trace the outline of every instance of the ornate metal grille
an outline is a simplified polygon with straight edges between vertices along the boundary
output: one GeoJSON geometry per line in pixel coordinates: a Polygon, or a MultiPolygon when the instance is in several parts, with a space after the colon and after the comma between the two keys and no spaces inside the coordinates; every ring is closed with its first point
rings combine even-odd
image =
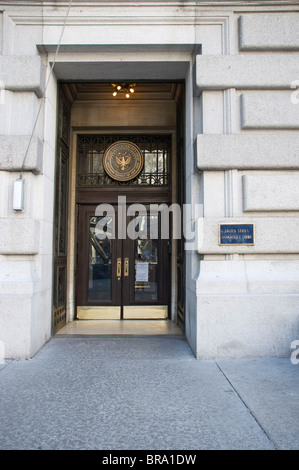
{"type": "Polygon", "coordinates": [[[162,186],[166,187],[170,185],[170,167],[171,139],[171,135],[80,135],[78,138],[77,187],[127,186],[138,185],[143,186],[162,186]],[[133,180],[126,182],[118,182],[109,177],[104,170],[102,162],[103,156],[106,150],[111,144],[121,140],[131,141],[136,144],[142,150],[144,157],[144,167],[140,174],[133,180]]]}

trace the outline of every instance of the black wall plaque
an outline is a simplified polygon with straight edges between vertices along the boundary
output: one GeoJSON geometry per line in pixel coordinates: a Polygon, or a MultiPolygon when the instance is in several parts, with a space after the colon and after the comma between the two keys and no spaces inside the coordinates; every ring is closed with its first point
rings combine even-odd
{"type": "Polygon", "coordinates": [[[255,241],[254,224],[219,224],[219,245],[254,245],[255,241]]]}

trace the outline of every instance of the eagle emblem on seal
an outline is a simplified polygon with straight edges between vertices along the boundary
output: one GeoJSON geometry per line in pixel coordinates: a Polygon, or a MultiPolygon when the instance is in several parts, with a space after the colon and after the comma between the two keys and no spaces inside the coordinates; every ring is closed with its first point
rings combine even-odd
{"type": "Polygon", "coordinates": [[[125,171],[126,168],[129,164],[131,160],[131,156],[126,154],[121,154],[120,152],[120,156],[116,156],[116,161],[117,163],[120,167],[122,171],[125,171]]]}

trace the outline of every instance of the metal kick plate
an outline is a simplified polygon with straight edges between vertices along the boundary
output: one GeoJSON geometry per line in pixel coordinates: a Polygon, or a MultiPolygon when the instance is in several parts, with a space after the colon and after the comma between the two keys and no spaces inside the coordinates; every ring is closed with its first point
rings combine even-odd
{"type": "Polygon", "coordinates": [[[112,306],[114,307],[106,306],[77,306],[77,318],[81,320],[85,320],[116,319],[121,319],[121,310],[120,306],[112,306]]]}
{"type": "Polygon", "coordinates": [[[164,319],[168,318],[168,306],[151,306],[145,305],[147,306],[141,305],[143,306],[123,306],[123,318],[126,319],[164,319]]]}

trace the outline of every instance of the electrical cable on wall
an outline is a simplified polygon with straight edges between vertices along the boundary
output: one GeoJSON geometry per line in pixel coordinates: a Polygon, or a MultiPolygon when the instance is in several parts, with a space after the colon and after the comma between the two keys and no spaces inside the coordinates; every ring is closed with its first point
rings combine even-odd
{"type": "Polygon", "coordinates": [[[72,4],[73,0],[70,0],[68,6],[67,12],[64,21],[60,36],[54,57],[50,71],[41,100],[37,115],[29,141],[23,160],[21,167],[21,170],[19,179],[22,179],[22,173],[29,150],[33,137],[37,124],[40,114],[45,97],[49,82],[52,75],[55,64],[59,51],[62,39],[66,25],[68,19],[72,4]]]}

